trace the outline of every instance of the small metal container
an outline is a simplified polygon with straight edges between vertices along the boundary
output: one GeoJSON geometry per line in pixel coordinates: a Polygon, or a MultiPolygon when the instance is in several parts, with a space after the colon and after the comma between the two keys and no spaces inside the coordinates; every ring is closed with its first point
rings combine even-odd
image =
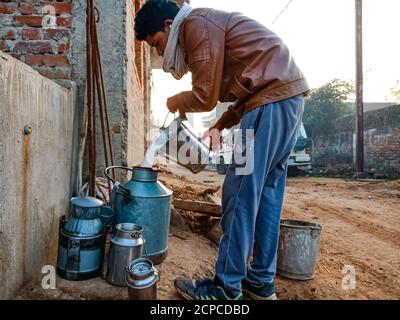
{"type": "Polygon", "coordinates": [[[196,174],[204,170],[210,162],[211,153],[209,148],[195,132],[187,120],[185,120],[178,117],[167,127],[163,127],[159,130],[168,134],[168,141],[165,150],[164,156],[174,161],[183,166],[193,173],[196,174]]]}
{"type": "Polygon", "coordinates": [[[107,267],[107,275],[106,279],[110,284],[121,287],[126,286],[126,275],[129,264],[136,259],[141,258],[144,244],[144,239],[142,235],[143,229],[141,226],[130,223],[123,223],[116,226],[116,232],[113,238],[111,239],[110,250],[107,267]]]}
{"type": "Polygon", "coordinates": [[[126,278],[126,284],[128,285],[129,295],[129,300],[157,300],[157,283],[159,280],[159,274],[157,270],[153,265],[152,261],[146,258],[135,259],[129,266],[126,278]]]}

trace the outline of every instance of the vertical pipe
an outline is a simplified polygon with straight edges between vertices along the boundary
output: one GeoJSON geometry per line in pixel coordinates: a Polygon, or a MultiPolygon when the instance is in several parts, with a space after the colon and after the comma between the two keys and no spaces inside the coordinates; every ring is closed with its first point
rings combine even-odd
{"type": "Polygon", "coordinates": [[[94,11],[93,0],[89,0],[90,4],[91,19],[90,20],[90,49],[89,47],[91,59],[90,61],[91,67],[90,66],[92,81],[91,85],[92,103],[92,138],[93,144],[92,142],[93,153],[92,172],[93,193],[92,197],[96,195],[96,173],[97,175],[96,168],[96,130],[96,97],[95,93],[96,91],[95,87],[94,68],[94,63],[95,53],[93,49],[94,34],[93,23],[95,23],[95,16],[94,11]]]}
{"type": "MultiPolygon", "coordinates": [[[[94,35],[94,45],[95,59],[94,72],[95,76],[99,107],[99,113],[101,126],[103,146],[104,150],[105,162],[105,168],[109,167],[109,163],[107,145],[107,140],[105,124],[105,117],[106,115],[104,111],[105,109],[105,101],[103,98],[102,89],[102,83],[99,76],[99,57],[100,59],[99,53],[99,49],[97,45],[97,36],[96,25],[94,25],[95,30],[94,35]]],[[[109,194],[111,194],[111,183],[107,178],[109,194]]]]}
{"type": "Polygon", "coordinates": [[[95,191],[95,181],[93,181],[93,170],[92,166],[93,160],[93,149],[92,126],[92,92],[92,84],[91,55],[91,34],[90,30],[91,12],[90,0],[87,0],[87,10],[86,33],[86,43],[87,59],[86,63],[87,73],[87,84],[86,89],[88,112],[88,144],[89,166],[89,184],[88,182],[89,190],[89,195],[94,197],[95,191]]]}
{"type": "Polygon", "coordinates": [[[356,170],[358,174],[364,172],[364,140],[363,133],[364,129],[363,120],[363,50],[362,27],[362,0],[355,0],[356,10],[356,110],[356,135],[357,139],[356,148],[356,170]]]}

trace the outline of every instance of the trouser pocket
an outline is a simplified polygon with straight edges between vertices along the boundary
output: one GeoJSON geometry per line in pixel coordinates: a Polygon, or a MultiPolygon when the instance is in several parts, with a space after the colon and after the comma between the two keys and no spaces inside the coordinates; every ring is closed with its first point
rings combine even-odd
{"type": "Polygon", "coordinates": [[[286,156],[285,159],[279,162],[270,172],[267,177],[265,184],[265,186],[276,188],[279,180],[280,180],[285,173],[286,171],[287,162],[288,158],[286,156]]]}

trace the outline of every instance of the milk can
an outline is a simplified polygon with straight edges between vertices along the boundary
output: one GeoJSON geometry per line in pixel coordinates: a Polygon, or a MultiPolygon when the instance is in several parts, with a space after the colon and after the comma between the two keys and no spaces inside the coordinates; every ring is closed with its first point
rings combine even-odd
{"type": "Polygon", "coordinates": [[[126,276],[127,268],[132,261],[141,258],[143,249],[144,241],[142,234],[143,228],[135,224],[127,223],[116,225],[116,233],[111,240],[110,250],[107,267],[107,282],[116,286],[126,286],[126,276]]]}
{"type": "Polygon", "coordinates": [[[200,137],[195,132],[187,120],[178,117],[167,127],[163,126],[160,130],[168,135],[167,143],[162,152],[165,157],[174,161],[183,166],[195,174],[196,174],[204,170],[210,162],[210,158],[212,157],[210,150],[200,137]]]}
{"type": "Polygon", "coordinates": [[[143,236],[146,240],[146,256],[156,264],[160,263],[167,257],[168,249],[168,240],[171,209],[171,199],[172,191],[165,187],[162,183],[157,180],[158,172],[148,168],[136,167],[130,168],[129,167],[110,167],[105,170],[106,177],[115,183],[111,197],[111,206],[115,213],[113,224],[115,226],[122,223],[131,223],[139,225],[143,227],[143,236]],[[122,185],[118,182],[109,176],[108,171],[114,168],[132,171],[132,179],[122,185]]]}
{"type": "Polygon", "coordinates": [[[159,280],[159,274],[156,268],[154,268],[152,261],[148,259],[144,258],[140,258],[133,261],[129,266],[127,271],[126,282],[128,287],[129,297],[130,300],[157,300],[157,283],[159,280]]]}
{"type": "Polygon", "coordinates": [[[70,280],[86,280],[98,276],[100,273],[103,259],[106,233],[106,229],[101,220],[101,215],[103,206],[103,202],[98,199],[90,197],[79,197],[71,199],[73,210],[72,214],[67,221],[60,221],[61,225],[59,233],[59,246],[57,268],[57,273],[63,278],[70,280]]]}

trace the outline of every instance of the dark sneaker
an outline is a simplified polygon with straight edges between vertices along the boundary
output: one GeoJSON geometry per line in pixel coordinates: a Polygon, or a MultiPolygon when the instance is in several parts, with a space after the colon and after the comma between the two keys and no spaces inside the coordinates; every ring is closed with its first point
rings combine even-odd
{"type": "Polygon", "coordinates": [[[256,286],[245,280],[243,280],[242,283],[242,288],[243,294],[249,297],[254,300],[276,300],[277,298],[275,292],[275,284],[274,282],[265,284],[260,286],[256,286]]]}
{"type": "Polygon", "coordinates": [[[214,281],[210,279],[192,280],[188,278],[182,277],[178,277],[174,282],[177,292],[184,298],[188,300],[242,300],[242,293],[235,296],[230,295],[225,289],[219,286],[215,285],[214,281]]]}

